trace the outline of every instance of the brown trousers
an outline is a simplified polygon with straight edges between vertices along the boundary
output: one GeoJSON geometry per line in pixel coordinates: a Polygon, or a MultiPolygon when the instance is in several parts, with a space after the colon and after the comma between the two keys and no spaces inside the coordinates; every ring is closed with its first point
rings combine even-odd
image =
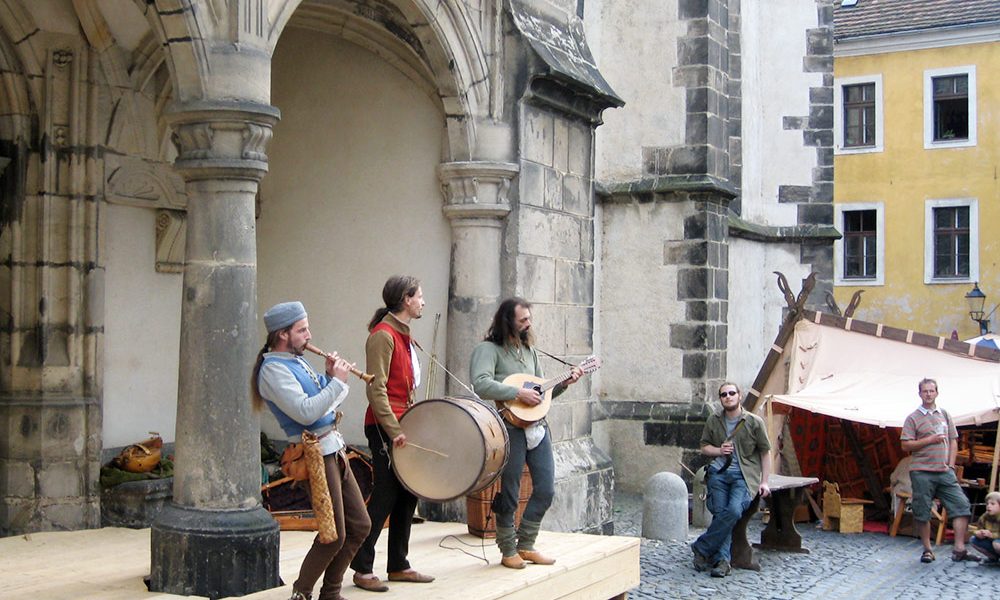
{"type": "Polygon", "coordinates": [[[292,588],[304,594],[310,594],[321,575],[323,580],[318,600],[337,600],[340,595],[344,575],[350,562],[370,531],[371,523],[360,489],[342,451],[324,457],[326,475],[339,539],[329,544],[322,544],[316,539],[303,561],[298,578],[292,588]]]}

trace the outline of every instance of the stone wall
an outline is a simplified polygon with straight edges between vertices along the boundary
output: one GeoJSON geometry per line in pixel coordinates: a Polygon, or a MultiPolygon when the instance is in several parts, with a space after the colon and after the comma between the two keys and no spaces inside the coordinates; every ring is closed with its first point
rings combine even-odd
{"type": "Polygon", "coordinates": [[[731,155],[740,148],[739,119],[730,117],[739,108],[739,3],[713,0],[697,2],[683,0],[665,10],[674,10],[685,31],[676,38],[677,62],[669,74],[672,85],[684,93],[683,142],[636,147],[642,158],[642,175],[637,179],[602,182],[598,344],[609,365],[601,377],[599,422],[595,422],[595,438],[605,441],[617,468],[619,485],[637,492],[655,470],[681,470],[676,461],[698,443],[680,430],[696,429],[714,389],[725,376],[729,312],[728,210],[737,188],[730,176],[731,155]],[[650,454],[667,462],[649,461],[650,454]]]}
{"type": "MultiPolygon", "coordinates": [[[[685,93],[683,143],[675,143],[664,132],[663,143],[636,147],[632,152],[642,154],[642,173],[630,179],[612,176],[601,180],[597,345],[608,361],[599,383],[600,411],[595,414],[594,437],[613,457],[619,485],[638,492],[652,473],[664,469],[682,473],[678,459],[695,468],[704,461],[698,451],[698,437],[708,411],[718,406],[714,391],[723,380],[735,379],[745,386],[752,380],[780,322],[782,305],[770,270],[786,270],[791,280],[817,269],[823,282],[831,278],[832,169],[831,54],[829,1],[749,3],[736,0],[680,0],[663,7],[687,28],[676,38],[677,58],[670,81],[685,93]]],[[[633,64],[631,68],[661,78],[662,64],[633,64]]],[[[616,64],[611,60],[608,78],[614,81],[616,64]]],[[[598,148],[604,143],[603,130],[598,130],[598,148]]],[[[812,298],[822,300],[822,286],[812,298]]]]}
{"type": "Polygon", "coordinates": [[[9,164],[4,171],[2,217],[0,221],[0,413],[0,526],[0,536],[22,531],[93,527],[99,524],[98,464],[100,448],[101,413],[99,402],[100,374],[95,367],[99,359],[103,320],[102,291],[103,273],[98,261],[99,117],[101,113],[96,92],[97,57],[78,36],[52,33],[29,38],[38,28],[30,11],[5,9],[0,21],[0,70],[6,83],[0,97],[0,127],[9,164]]]}
{"type": "Polygon", "coordinates": [[[754,379],[779,327],[784,304],[771,271],[782,271],[797,291],[798,283],[811,272],[817,272],[817,284],[809,300],[809,307],[823,307],[826,293],[832,289],[832,242],[838,234],[833,227],[832,3],[828,0],[804,3],[793,0],[779,0],[774,2],[747,4],[743,13],[747,58],[743,61],[744,89],[743,123],[745,156],[741,198],[730,227],[734,247],[749,263],[768,265],[763,269],[732,271],[733,319],[730,329],[733,336],[728,357],[728,370],[732,379],[746,386],[754,379]],[[767,28],[779,17],[790,26],[776,30],[767,28]],[[788,52],[787,48],[803,48],[799,53],[788,52]]]}
{"type": "MultiPolygon", "coordinates": [[[[591,163],[593,132],[589,124],[529,103],[521,104],[520,174],[516,198],[507,226],[505,288],[531,301],[538,348],[576,364],[593,353],[594,253],[594,212],[591,163]]],[[[547,418],[553,438],[558,485],[555,505],[546,517],[545,526],[567,530],[606,531],[610,529],[613,480],[609,458],[595,447],[590,437],[593,405],[592,378],[586,377],[554,401],[547,418]]],[[[543,357],[544,371],[552,376],[568,367],[543,357]]]]}

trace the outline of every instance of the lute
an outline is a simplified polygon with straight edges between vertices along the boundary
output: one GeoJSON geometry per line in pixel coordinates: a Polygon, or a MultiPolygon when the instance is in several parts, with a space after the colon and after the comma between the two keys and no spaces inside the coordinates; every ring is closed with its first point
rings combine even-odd
{"type": "MultiPolygon", "coordinates": [[[[545,417],[551,406],[553,389],[560,384],[572,377],[572,368],[550,379],[546,379],[525,373],[519,373],[513,374],[504,379],[503,383],[519,388],[526,388],[535,390],[542,398],[541,404],[530,406],[515,399],[504,403],[505,407],[501,411],[505,419],[517,427],[525,428],[545,417]]],[[[593,373],[603,364],[598,356],[590,356],[577,366],[586,374],[593,373]]]]}

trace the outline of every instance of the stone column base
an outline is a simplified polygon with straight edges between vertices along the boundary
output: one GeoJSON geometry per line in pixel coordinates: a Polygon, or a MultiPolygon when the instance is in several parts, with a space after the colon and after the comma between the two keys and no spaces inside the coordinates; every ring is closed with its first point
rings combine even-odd
{"type": "Polygon", "coordinates": [[[144,528],[151,527],[165,507],[169,505],[172,499],[173,487],[173,477],[161,479],[154,479],[126,482],[103,491],[101,497],[101,527],[115,527],[144,528]]]}
{"type": "Polygon", "coordinates": [[[151,571],[149,587],[151,591],[175,594],[204,596],[214,599],[232,596],[240,596],[281,585],[279,574],[279,525],[265,509],[215,511],[199,510],[171,504],[165,507],[151,530],[151,571]]]}

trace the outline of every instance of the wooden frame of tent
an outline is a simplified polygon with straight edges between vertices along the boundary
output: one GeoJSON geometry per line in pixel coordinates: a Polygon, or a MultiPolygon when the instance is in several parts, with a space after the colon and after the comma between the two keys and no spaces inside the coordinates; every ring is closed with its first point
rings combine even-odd
{"type": "MultiPolygon", "coordinates": [[[[753,412],[759,411],[763,398],[769,437],[773,440],[776,429],[770,396],[786,391],[776,389],[772,377],[777,369],[783,366],[782,358],[786,351],[786,347],[794,332],[796,323],[804,319],[821,325],[960,355],[1000,364],[1000,350],[968,343],[946,337],[932,335],[854,319],[853,314],[860,302],[861,291],[855,292],[843,316],[830,295],[828,303],[837,315],[804,309],[805,304],[815,285],[815,272],[804,279],[802,288],[797,296],[792,293],[783,273],[775,272],[778,286],[786,301],[786,313],[775,339],[753,383],[745,396],[744,408],[753,412]]],[[[888,514],[888,506],[882,491],[882,486],[862,449],[851,421],[840,419],[844,434],[859,463],[867,488],[879,511],[888,514]]],[[[988,491],[997,490],[997,476],[1000,459],[1000,420],[998,422],[988,491]]],[[[778,378],[787,388],[787,372],[784,378],[778,378]]]]}

